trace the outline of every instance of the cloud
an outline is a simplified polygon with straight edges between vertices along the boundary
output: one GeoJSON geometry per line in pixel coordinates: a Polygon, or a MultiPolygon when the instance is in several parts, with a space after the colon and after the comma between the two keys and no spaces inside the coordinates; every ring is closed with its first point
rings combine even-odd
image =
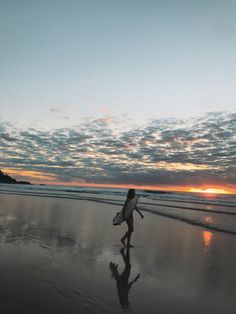
{"type": "Polygon", "coordinates": [[[104,117],[106,118],[101,118],[93,120],[93,123],[102,124],[100,125],[108,124],[112,122],[113,122],[113,118],[111,117],[104,117]]]}
{"type": "Polygon", "coordinates": [[[36,128],[18,129],[1,119],[0,134],[0,167],[38,172],[53,177],[55,181],[72,182],[80,181],[92,183],[161,185],[180,185],[215,184],[236,185],[236,113],[212,112],[199,117],[185,120],[171,119],[155,119],[146,124],[128,131],[116,128],[123,123],[116,118],[96,119],[89,119],[77,126],[69,128],[62,128],[49,131],[43,131],[36,128]]]}
{"type": "Polygon", "coordinates": [[[57,113],[61,110],[58,108],[50,108],[50,112],[55,113],[57,113]]]}

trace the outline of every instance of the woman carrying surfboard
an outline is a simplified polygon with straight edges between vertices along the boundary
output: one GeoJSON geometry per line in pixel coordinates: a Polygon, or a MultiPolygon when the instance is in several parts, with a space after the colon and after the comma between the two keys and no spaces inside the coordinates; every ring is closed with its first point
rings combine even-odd
{"type": "Polygon", "coordinates": [[[134,230],[133,225],[133,210],[135,209],[140,215],[143,220],[144,217],[141,212],[136,208],[139,196],[136,195],[134,189],[129,189],[127,194],[127,198],[121,212],[122,220],[126,222],[128,226],[128,230],[125,234],[121,239],[121,243],[125,246],[125,241],[127,238],[127,247],[132,247],[131,243],[130,245],[131,235],[134,230]]]}

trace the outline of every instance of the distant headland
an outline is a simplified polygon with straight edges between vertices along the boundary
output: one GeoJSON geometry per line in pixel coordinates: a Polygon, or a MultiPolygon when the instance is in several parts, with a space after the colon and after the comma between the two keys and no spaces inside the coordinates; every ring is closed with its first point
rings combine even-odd
{"type": "Polygon", "coordinates": [[[3,173],[0,169],[0,183],[19,184],[31,184],[30,182],[26,181],[18,181],[15,179],[11,177],[5,173],[3,173]]]}

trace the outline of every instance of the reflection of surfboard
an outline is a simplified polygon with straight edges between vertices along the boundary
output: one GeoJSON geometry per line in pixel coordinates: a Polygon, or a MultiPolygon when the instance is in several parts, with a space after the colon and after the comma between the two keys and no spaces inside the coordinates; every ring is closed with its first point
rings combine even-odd
{"type": "Polygon", "coordinates": [[[135,195],[134,198],[131,199],[125,207],[124,212],[124,218],[123,220],[122,214],[122,210],[114,217],[113,221],[113,225],[120,225],[123,221],[127,219],[127,217],[131,215],[137,204],[139,197],[138,195],[135,195]]]}

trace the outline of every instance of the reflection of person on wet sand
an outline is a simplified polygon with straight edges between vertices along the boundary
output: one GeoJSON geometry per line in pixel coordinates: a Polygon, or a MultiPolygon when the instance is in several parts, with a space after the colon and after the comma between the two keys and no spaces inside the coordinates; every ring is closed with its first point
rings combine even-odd
{"type": "Polygon", "coordinates": [[[126,251],[126,255],[124,252],[125,248],[122,248],[120,252],[123,258],[125,264],[125,268],[121,274],[119,274],[118,269],[118,264],[117,264],[110,262],[110,268],[112,273],[112,277],[116,280],[117,286],[117,290],[120,303],[122,308],[127,309],[129,308],[129,304],[128,295],[130,289],[133,284],[134,283],[139,279],[140,275],[139,273],[131,282],[129,282],[129,278],[131,270],[129,247],[127,247],[126,251]]]}
{"type": "MultiPolygon", "coordinates": [[[[128,248],[129,246],[133,247],[132,246],[130,243],[131,235],[134,230],[133,223],[133,214],[131,213],[125,220],[128,226],[128,230],[125,234],[121,239],[122,244],[125,246],[125,241],[127,237],[127,244],[128,248]]],[[[127,194],[127,198],[123,207],[122,212],[123,217],[124,217],[124,213],[126,205],[135,197],[135,190],[133,189],[129,189],[127,194]]],[[[135,210],[140,214],[141,218],[145,218],[144,217],[140,211],[139,211],[136,206],[135,210]]]]}

